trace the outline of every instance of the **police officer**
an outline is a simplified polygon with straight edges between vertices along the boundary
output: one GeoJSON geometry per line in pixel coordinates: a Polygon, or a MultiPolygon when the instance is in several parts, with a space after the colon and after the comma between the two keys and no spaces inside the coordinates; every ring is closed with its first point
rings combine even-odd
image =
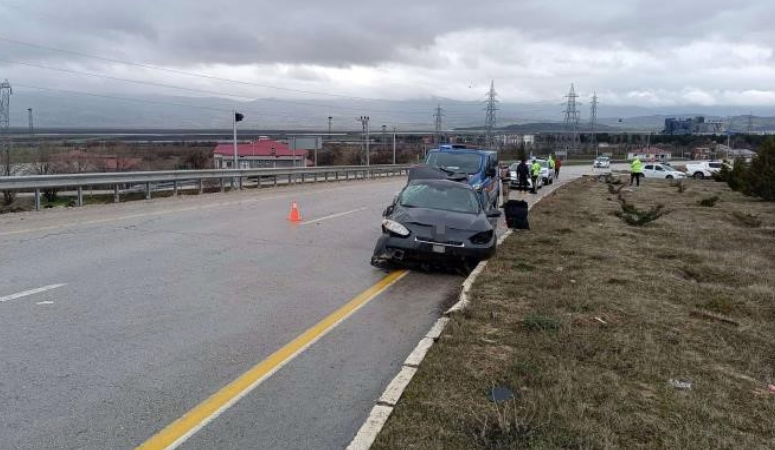
{"type": "Polygon", "coordinates": [[[537,160],[533,160],[533,162],[530,168],[531,172],[532,188],[532,193],[537,193],[537,183],[539,176],[540,178],[541,166],[537,160]]]}
{"type": "Polygon", "coordinates": [[[640,160],[637,154],[631,164],[631,177],[629,185],[632,186],[634,180],[636,182],[636,186],[639,186],[640,178],[643,174],[643,164],[640,160]]]}

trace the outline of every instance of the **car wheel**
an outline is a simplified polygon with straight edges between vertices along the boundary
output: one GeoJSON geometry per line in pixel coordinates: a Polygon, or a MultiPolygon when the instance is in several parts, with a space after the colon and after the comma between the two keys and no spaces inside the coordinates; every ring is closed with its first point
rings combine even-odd
{"type": "Polygon", "coordinates": [[[674,178],[672,175],[668,175],[667,174],[666,179],[671,180],[674,178]]]}
{"type": "Polygon", "coordinates": [[[701,172],[695,172],[693,176],[694,178],[700,180],[704,179],[704,174],[701,172]]]}

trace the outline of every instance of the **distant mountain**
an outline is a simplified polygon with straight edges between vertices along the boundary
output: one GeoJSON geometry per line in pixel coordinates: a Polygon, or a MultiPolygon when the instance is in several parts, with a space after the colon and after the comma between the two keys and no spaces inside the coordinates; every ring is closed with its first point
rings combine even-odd
{"type": "MultiPolygon", "coordinates": [[[[430,130],[434,128],[434,112],[437,105],[443,107],[443,128],[484,127],[484,102],[467,102],[438,98],[428,98],[404,101],[347,99],[338,98],[321,100],[299,99],[289,100],[270,98],[242,102],[221,98],[196,98],[192,97],[111,95],[95,96],[61,93],[52,94],[18,88],[11,98],[11,127],[27,127],[27,109],[32,107],[35,127],[44,128],[184,129],[231,129],[231,111],[235,110],[246,115],[240,127],[256,129],[286,129],[327,130],[330,115],[333,131],[357,131],[361,126],[356,117],[369,116],[371,132],[378,132],[384,124],[390,130],[393,126],[403,130],[430,130]]],[[[749,111],[754,113],[754,130],[775,130],[775,107],[679,107],[654,108],[606,105],[603,101],[598,110],[598,129],[608,126],[616,129],[661,130],[665,117],[689,117],[697,115],[720,118],[734,115],[732,128],[746,129],[749,111]]],[[[499,127],[530,124],[544,124],[537,128],[549,128],[562,124],[562,103],[537,103],[527,104],[500,102],[498,106],[497,120],[499,127]]],[[[586,106],[581,104],[581,123],[584,127],[588,120],[586,106]]]]}

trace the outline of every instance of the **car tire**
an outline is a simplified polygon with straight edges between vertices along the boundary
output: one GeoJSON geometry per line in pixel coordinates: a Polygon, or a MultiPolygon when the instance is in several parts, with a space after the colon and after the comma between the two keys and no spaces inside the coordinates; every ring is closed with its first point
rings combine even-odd
{"type": "Polygon", "coordinates": [[[666,178],[668,180],[672,180],[674,177],[671,175],[667,175],[666,178]]]}
{"type": "Polygon", "coordinates": [[[700,180],[701,180],[705,178],[704,174],[701,172],[696,172],[693,174],[693,178],[700,180]]]}

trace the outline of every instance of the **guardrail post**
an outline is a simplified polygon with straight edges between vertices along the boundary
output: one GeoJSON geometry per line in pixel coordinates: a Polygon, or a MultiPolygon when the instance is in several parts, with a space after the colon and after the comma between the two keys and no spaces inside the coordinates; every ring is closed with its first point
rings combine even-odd
{"type": "Polygon", "coordinates": [[[175,180],[173,186],[174,186],[173,195],[173,196],[177,196],[178,194],[178,182],[179,181],[175,180]]]}
{"type": "Polygon", "coordinates": [[[151,198],[151,183],[149,182],[147,182],[145,187],[146,193],[145,198],[146,200],[150,200],[151,198]]]}
{"type": "Polygon", "coordinates": [[[276,174],[273,178],[273,186],[276,187],[277,187],[278,181],[277,183],[277,178],[276,174]]]}
{"type": "Polygon", "coordinates": [[[77,205],[78,207],[82,207],[83,205],[83,190],[82,186],[78,186],[77,191],[77,205]]]}
{"type": "Polygon", "coordinates": [[[240,177],[238,177],[238,189],[241,190],[243,189],[243,179],[240,175],[240,177]]]}
{"type": "Polygon", "coordinates": [[[226,179],[222,178],[220,180],[220,191],[223,192],[225,191],[225,180],[226,179]]]}
{"type": "Polygon", "coordinates": [[[114,203],[119,203],[120,201],[119,185],[117,184],[115,185],[114,186],[114,203]]]}
{"type": "Polygon", "coordinates": [[[329,180],[329,172],[326,171],[324,175],[325,175],[325,182],[328,182],[329,180]]]}
{"type": "Polygon", "coordinates": [[[305,175],[303,172],[301,175],[301,180],[302,184],[304,184],[306,180],[305,179],[305,175]]]}
{"type": "Polygon", "coordinates": [[[36,188],[34,192],[34,200],[35,210],[38,211],[41,209],[41,201],[40,196],[41,198],[41,193],[39,188],[36,188]]]}
{"type": "Polygon", "coordinates": [[[261,187],[261,176],[258,176],[257,179],[257,189],[260,189],[261,187]]]}
{"type": "Polygon", "coordinates": [[[204,179],[199,179],[198,186],[198,192],[200,195],[203,194],[204,185],[203,180],[204,179]]]}

